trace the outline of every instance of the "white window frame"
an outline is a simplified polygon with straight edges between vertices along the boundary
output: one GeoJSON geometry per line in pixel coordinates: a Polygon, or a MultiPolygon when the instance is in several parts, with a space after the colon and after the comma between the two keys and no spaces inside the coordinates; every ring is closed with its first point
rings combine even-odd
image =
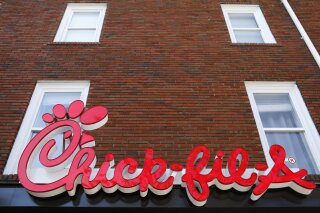
{"type": "MultiPolygon", "coordinates": [[[[91,42],[99,42],[100,37],[103,24],[106,11],[107,5],[106,3],[69,3],[66,9],[55,37],[53,42],[82,42],[86,43],[91,42]],[[98,22],[96,28],[94,39],[91,41],[65,41],[67,33],[72,17],[75,12],[98,12],[100,13],[98,22]]],[[[85,28],[83,29],[87,29],[89,28],[85,28]]]]}
{"type": "Polygon", "coordinates": [[[43,99],[45,92],[81,92],[80,100],[86,103],[89,90],[90,82],[88,81],[38,81],[33,93],[33,94],[19,130],[12,149],[3,173],[4,175],[17,174],[17,166],[21,155],[26,146],[29,141],[30,134],[33,128],[32,127],[35,121],[38,111],[35,111],[35,109],[39,109],[43,99]]]}
{"type": "MultiPolygon", "coordinates": [[[[221,4],[221,6],[226,23],[230,36],[232,43],[238,43],[235,36],[234,31],[235,30],[252,30],[252,28],[238,28],[234,29],[231,24],[228,13],[251,13],[254,15],[258,28],[255,30],[259,30],[261,33],[262,38],[264,41],[264,43],[276,43],[276,41],[271,31],[261,10],[259,6],[260,5],[250,5],[230,4],[221,4]]],[[[249,43],[253,43],[251,42],[246,42],[243,44],[249,43]]]]}
{"type": "MultiPolygon", "coordinates": [[[[273,165],[273,162],[269,154],[269,147],[266,136],[265,131],[269,128],[263,128],[262,122],[260,118],[259,112],[254,97],[253,93],[288,93],[293,107],[300,121],[302,126],[301,130],[304,134],[306,141],[312,156],[310,156],[314,161],[316,168],[318,174],[320,170],[320,139],[319,134],[313,122],[306,105],[297,86],[295,82],[254,82],[246,81],[245,84],[247,92],[251,106],[258,130],[264,153],[265,154],[267,163],[269,167],[273,165]]],[[[287,127],[286,130],[290,130],[287,127]]]]}

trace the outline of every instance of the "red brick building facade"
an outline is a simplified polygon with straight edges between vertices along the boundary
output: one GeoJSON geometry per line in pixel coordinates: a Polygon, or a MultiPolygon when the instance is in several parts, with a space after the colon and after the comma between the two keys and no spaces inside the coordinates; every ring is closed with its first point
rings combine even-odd
{"type": "MultiPolygon", "coordinates": [[[[249,151],[251,168],[257,162],[267,162],[248,95],[245,82],[295,82],[315,126],[318,131],[320,127],[320,70],[294,23],[280,0],[241,0],[233,1],[211,0],[159,0],[145,1],[141,0],[73,1],[60,0],[48,1],[0,1],[0,117],[1,121],[0,128],[1,147],[0,152],[0,179],[2,184],[18,183],[17,174],[3,174],[18,133],[35,90],[37,83],[45,81],[57,82],[84,81],[90,82],[89,90],[86,103],[87,107],[98,105],[107,106],[109,111],[109,120],[106,125],[93,132],[96,141],[97,167],[103,161],[105,153],[113,152],[116,161],[128,156],[136,157],[142,164],[146,148],[150,147],[154,149],[154,156],[165,158],[169,164],[175,162],[184,164],[189,152],[197,145],[206,145],[212,152],[223,149],[228,156],[233,148],[242,147],[249,151]],[[107,3],[99,40],[94,42],[74,42],[54,41],[67,7],[68,3],[107,3]],[[276,42],[249,43],[232,42],[221,4],[258,5],[276,42]]],[[[320,44],[319,3],[315,0],[300,1],[290,0],[289,2],[318,51],[320,44]]],[[[309,179],[316,180],[317,176],[309,176],[309,179]]]]}

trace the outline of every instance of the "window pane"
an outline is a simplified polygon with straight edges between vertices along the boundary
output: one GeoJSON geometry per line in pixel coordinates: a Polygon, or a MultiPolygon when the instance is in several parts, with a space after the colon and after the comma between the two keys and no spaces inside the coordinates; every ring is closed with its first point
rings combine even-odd
{"type": "Polygon", "coordinates": [[[228,13],[231,24],[233,28],[258,28],[258,26],[253,13],[228,13]]]}
{"type": "Polygon", "coordinates": [[[261,120],[264,128],[296,128],[301,127],[299,120],[293,108],[288,94],[284,93],[280,94],[254,94],[255,101],[256,101],[261,120]]]}
{"type": "MultiPolygon", "coordinates": [[[[53,139],[57,140],[56,141],[56,148],[53,148],[53,152],[52,150],[49,154],[49,158],[52,159],[56,158],[57,157],[62,153],[63,149],[63,134],[58,134],[60,135],[56,135],[53,139]]],[[[40,163],[39,157],[40,151],[40,150],[35,154],[35,155],[34,159],[31,165],[32,165],[32,168],[39,168],[44,166],[40,163]]],[[[33,137],[39,132],[33,132],[32,134],[32,138],[33,137]]]]}
{"type": "Polygon", "coordinates": [[[290,168],[300,168],[307,169],[309,174],[316,174],[315,165],[313,161],[312,160],[310,150],[309,150],[303,133],[278,133],[272,132],[274,133],[266,133],[267,138],[269,146],[273,145],[274,144],[278,144],[282,146],[286,151],[286,157],[292,157],[295,161],[295,163],[291,163],[287,160],[286,165],[290,168]]]}
{"type": "Polygon", "coordinates": [[[236,39],[237,43],[264,43],[264,41],[261,35],[261,34],[260,30],[234,30],[234,32],[236,39]]]}
{"type": "Polygon", "coordinates": [[[70,23],[69,27],[76,28],[96,28],[98,23],[99,14],[101,14],[98,12],[74,12],[70,23]]]}
{"type": "Polygon", "coordinates": [[[67,108],[71,102],[75,100],[79,100],[82,93],[78,92],[67,92],[63,93],[55,92],[47,92],[46,94],[45,92],[43,99],[36,117],[35,123],[33,127],[37,127],[37,128],[46,126],[42,119],[42,115],[46,113],[52,113],[52,107],[56,104],[62,104],[67,108]]]}
{"type": "Polygon", "coordinates": [[[70,42],[90,42],[94,41],[95,35],[96,30],[71,30],[69,29],[66,36],[65,41],[70,42]]]}

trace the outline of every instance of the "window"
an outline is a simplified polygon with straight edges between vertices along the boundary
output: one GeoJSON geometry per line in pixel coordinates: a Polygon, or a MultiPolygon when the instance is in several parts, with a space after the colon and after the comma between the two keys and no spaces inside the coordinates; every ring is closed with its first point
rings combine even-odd
{"type": "Polygon", "coordinates": [[[106,9],[106,4],[101,3],[97,4],[74,3],[70,3],[67,7],[54,40],[54,42],[98,42],[100,37],[102,27],[106,9]]]}
{"type": "Polygon", "coordinates": [[[286,165],[292,169],[302,168],[307,169],[309,174],[318,174],[320,166],[320,141],[319,135],[306,107],[298,88],[295,83],[289,82],[245,82],[250,102],[258,129],[264,152],[267,157],[267,162],[270,167],[273,162],[269,156],[269,147],[274,144],[278,144],[285,148],[286,152],[286,165]]]}
{"type": "Polygon", "coordinates": [[[221,5],[226,22],[228,28],[232,43],[276,43],[276,42],[263,15],[258,5],[235,5],[223,4],[221,5]]]}
{"type": "MultiPolygon", "coordinates": [[[[85,81],[41,81],[37,83],[37,84],[27,110],[24,118],[18,133],[8,160],[3,174],[17,174],[17,167],[19,159],[26,145],[34,135],[38,133],[41,129],[45,127],[45,124],[42,120],[42,115],[47,112],[52,113],[52,108],[54,105],[59,103],[64,105],[66,108],[73,100],[81,100],[85,103],[87,98],[89,87],[89,82],[85,81]]],[[[61,141],[63,137],[59,135],[55,138],[60,146],[56,150],[51,156],[54,157],[63,151],[64,145],[61,141]]],[[[31,166],[34,168],[40,167],[40,163],[37,156],[31,166]]]]}

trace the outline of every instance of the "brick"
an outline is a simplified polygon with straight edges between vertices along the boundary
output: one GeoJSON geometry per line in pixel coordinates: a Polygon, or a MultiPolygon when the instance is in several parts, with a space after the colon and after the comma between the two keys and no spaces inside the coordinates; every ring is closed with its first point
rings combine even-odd
{"type": "MultiPolygon", "coordinates": [[[[109,122],[103,127],[93,133],[97,142],[98,167],[104,158],[105,153],[112,152],[117,161],[128,155],[137,158],[142,164],[145,148],[149,147],[154,148],[156,157],[165,157],[169,163],[175,162],[184,164],[188,154],[193,147],[200,144],[205,144],[213,151],[222,149],[229,154],[233,147],[242,146],[250,151],[250,166],[259,161],[265,161],[257,129],[244,85],[244,81],[296,81],[318,130],[320,126],[320,73],[318,67],[285,9],[279,0],[236,0],[229,1],[207,0],[183,0],[179,1],[165,0],[152,1],[134,0],[107,0],[108,6],[99,43],[89,44],[54,44],[53,40],[67,5],[68,1],[62,0],[55,0],[43,2],[33,1],[1,1],[0,10],[0,136],[1,140],[0,171],[3,170],[34,89],[37,80],[90,80],[91,84],[88,99],[87,106],[102,105],[109,107],[109,122]],[[277,43],[273,45],[245,45],[231,44],[230,38],[220,6],[220,3],[259,4],[277,43]]],[[[318,49],[320,49],[319,5],[317,1],[308,0],[304,1],[290,0],[298,16],[318,49]]],[[[16,180],[17,176],[7,177],[1,175],[1,182],[16,180]]],[[[106,2],[92,0],[89,2],[106,2]]]]}

